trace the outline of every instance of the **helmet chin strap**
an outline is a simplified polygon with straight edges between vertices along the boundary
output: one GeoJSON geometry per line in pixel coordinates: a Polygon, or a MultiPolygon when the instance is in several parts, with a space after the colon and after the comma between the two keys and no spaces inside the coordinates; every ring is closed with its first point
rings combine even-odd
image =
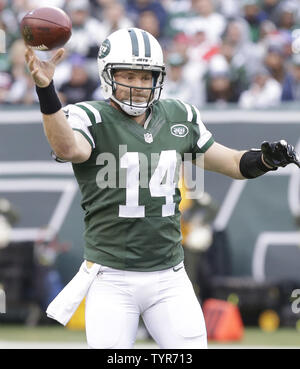
{"type": "Polygon", "coordinates": [[[123,102],[116,99],[114,95],[112,95],[111,98],[114,102],[116,102],[125,113],[132,116],[139,116],[146,112],[148,105],[147,103],[133,103],[135,104],[134,106],[130,105],[130,101],[124,101],[124,104],[123,102]]]}

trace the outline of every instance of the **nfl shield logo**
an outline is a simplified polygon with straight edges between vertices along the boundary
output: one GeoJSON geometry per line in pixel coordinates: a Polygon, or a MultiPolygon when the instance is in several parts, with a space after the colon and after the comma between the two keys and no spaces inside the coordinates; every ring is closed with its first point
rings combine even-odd
{"type": "Polygon", "coordinates": [[[154,142],[153,141],[153,139],[152,134],[147,132],[147,133],[144,134],[144,136],[145,142],[150,143],[154,142]]]}

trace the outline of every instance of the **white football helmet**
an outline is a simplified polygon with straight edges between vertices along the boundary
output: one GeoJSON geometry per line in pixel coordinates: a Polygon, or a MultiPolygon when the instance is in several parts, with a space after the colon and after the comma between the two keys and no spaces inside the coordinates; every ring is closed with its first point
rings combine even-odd
{"type": "Polygon", "coordinates": [[[99,74],[101,82],[101,88],[104,99],[113,99],[121,108],[124,112],[130,115],[137,116],[143,114],[153,103],[159,99],[163,85],[165,73],[165,66],[163,60],[163,53],[160,45],[156,39],[149,33],[143,30],[136,28],[129,28],[127,29],[121,29],[113,33],[104,40],[100,47],[98,57],[98,62],[99,74]],[[147,89],[151,90],[148,101],[144,103],[139,103],[132,101],[132,89],[146,89],[144,88],[124,85],[130,89],[130,99],[127,101],[121,101],[116,98],[115,93],[118,84],[114,79],[114,71],[121,69],[146,70],[152,71],[153,79],[152,87],[147,89]]]}

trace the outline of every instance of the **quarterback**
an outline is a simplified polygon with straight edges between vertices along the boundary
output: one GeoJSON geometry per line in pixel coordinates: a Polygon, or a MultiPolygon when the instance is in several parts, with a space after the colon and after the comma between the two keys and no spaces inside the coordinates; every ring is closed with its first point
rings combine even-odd
{"type": "Polygon", "coordinates": [[[98,65],[102,91],[105,101],[86,101],[62,107],[52,81],[56,66],[62,58],[65,49],[59,49],[49,61],[41,62],[30,47],[26,50],[26,62],[35,82],[43,119],[45,133],[57,161],[70,161],[82,195],[82,207],[85,212],[85,239],[83,269],[87,272],[97,266],[97,273],[90,279],[86,293],[86,311],[85,315],[87,341],[90,348],[133,348],[140,316],[149,332],[161,349],[207,348],[206,329],[202,311],[184,268],[180,226],[180,191],[176,186],[180,160],[187,153],[196,165],[198,154],[204,156],[204,169],[217,172],[236,179],[254,178],[293,162],[300,167],[299,159],[293,147],[283,140],[271,143],[263,142],[260,149],[239,151],[224,146],[216,142],[201,120],[197,107],[178,100],[159,100],[164,83],[165,71],[161,46],[153,36],[141,29],[131,28],[117,30],[103,42],[99,50],[98,65]]]}

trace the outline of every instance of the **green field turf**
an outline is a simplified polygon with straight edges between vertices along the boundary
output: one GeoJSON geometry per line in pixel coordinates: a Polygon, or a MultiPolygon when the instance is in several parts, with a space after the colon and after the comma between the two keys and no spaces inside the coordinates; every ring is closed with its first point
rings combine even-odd
{"type": "MultiPolygon", "coordinates": [[[[43,342],[80,342],[85,343],[86,341],[84,331],[75,331],[59,326],[46,326],[30,327],[10,325],[6,325],[2,324],[0,327],[0,341],[4,341],[43,342]]],[[[240,341],[230,342],[223,343],[227,346],[229,345],[238,346],[254,346],[299,347],[300,349],[300,332],[293,328],[281,328],[274,332],[270,333],[264,332],[257,328],[245,328],[244,338],[240,341]]],[[[214,346],[218,345],[222,348],[222,344],[214,341],[209,341],[209,344],[214,346]]]]}

